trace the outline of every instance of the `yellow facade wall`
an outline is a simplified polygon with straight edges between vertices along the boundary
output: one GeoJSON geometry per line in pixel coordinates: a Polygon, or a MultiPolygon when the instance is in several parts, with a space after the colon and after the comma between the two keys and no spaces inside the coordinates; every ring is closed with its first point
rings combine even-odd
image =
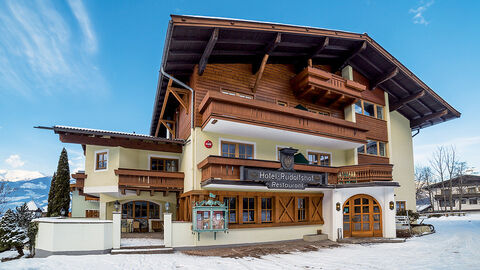
{"type": "Polygon", "coordinates": [[[390,126],[391,130],[390,151],[390,162],[394,165],[393,170],[393,180],[399,183],[400,187],[395,189],[395,201],[406,201],[406,208],[412,210],[416,211],[415,185],[414,178],[414,167],[413,144],[409,120],[396,111],[390,113],[390,126]]]}

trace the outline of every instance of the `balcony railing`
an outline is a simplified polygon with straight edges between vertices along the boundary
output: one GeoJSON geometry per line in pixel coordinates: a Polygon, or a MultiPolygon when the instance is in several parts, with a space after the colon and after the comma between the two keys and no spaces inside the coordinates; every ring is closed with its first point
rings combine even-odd
{"type": "Polygon", "coordinates": [[[145,170],[127,169],[121,168],[116,170],[115,169],[115,174],[119,176],[119,186],[121,190],[127,189],[148,190],[180,191],[183,190],[184,184],[184,172],[171,172],[155,171],[145,170]]]}
{"type": "Polygon", "coordinates": [[[367,129],[355,123],[341,119],[301,110],[295,108],[279,106],[280,105],[258,100],[252,100],[223,94],[219,92],[209,91],[200,104],[199,109],[202,114],[202,129],[209,123],[211,119],[221,119],[236,122],[249,124],[306,134],[344,140],[359,143],[366,143],[366,135],[367,129]]]}
{"type": "Polygon", "coordinates": [[[338,107],[342,108],[355,102],[355,100],[361,98],[362,91],[366,90],[366,86],[359,83],[325,71],[318,68],[311,67],[307,67],[291,80],[291,84],[297,96],[304,98],[317,100],[317,102],[329,107],[338,107]]]}
{"type": "MultiPolygon", "coordinates": [[[[336,167],[298,164],[295,164],[294,169],[297,171],[321,173],[328,173],[328,184],[339,184],[356,183],[380,181],[392,181],[392,171],[393,165],[389,164],[375,164],[357,165],[336,167]]],[[[272,161],[232,158],[217,156],[209,156],[196,166],[202,170],[202,182],[210,179],[233,180],[240,180],[240,166],[265,168],[270,169],[277,169],[281,167],[280,162],[272,161]]]]}
{"type": "Polygon", "coordinates": [[[82,173],[76,173],[71,175],[72,178],[75,179],[75,183],[71,183],[70,186],[70,191],[78,190],[80,195],[84,194],[83,193],[83,191],[85,179],[87,176],[86,174],[82,173]]]}
{"type": "Polygon", "coordinates": [[[389,164],[366,164],[362,165],[344,166],[338,168],[340,169],[337,174],[337,184],[356,183],[377,181],[392,181],[392,169],[393,165],[389,164]]]}

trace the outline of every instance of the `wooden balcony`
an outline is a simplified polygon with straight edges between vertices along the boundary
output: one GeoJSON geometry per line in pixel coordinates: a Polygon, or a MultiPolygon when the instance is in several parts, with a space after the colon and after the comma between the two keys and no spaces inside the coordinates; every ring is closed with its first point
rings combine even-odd
{"type": "Polygon", "coordinates": [[[182,191],[184,186],[184,172],[171,172],[155,171],[145,170],[127,169],[121,168],[116,170],[115,169],[115,174],[119,176],[119,182],[118,184],[122,194],[125,194],[125,190],[135,190],[138,194],[142,191],[148,191],[152,192],[161,191],[166,192],[170,191],[177,192],[182,191]]]}
{"type": "Polygon", "coordinates": [[[71,183],[70,186],[70,191],[78,190],[80,195],[84,194],[83,193],[84,184],[85,180],[87,177],[87,175],[83,173],[76,173],[71,175],[72,178],[75,179],[75,183],[71,183]]]}
{"type": "Polygon", "coordinates": [[[209,91],[204,98],[199,106],[199,110],[202,115],[202,127],[204,130],[221,133],[233,132],[229,124],[225,124],[222,130],[222,123],[218,124],[217,122],[222,122],[235,123],[235,135],[243,134],[246,135],[254,133],[257,137],[265,136],[269,139],[276,139],[272,136],[278,136],[284,140],[289,136],[298,141],[309,142],[324,142],[323,146],[334,147],[331,139],[335,139],[339,146],[343,146],[347,149],[355,148],[358,145],[366,143],[366,135],[367,129],[355,123],[341,119],[283,106],[263,101],[247,99],[223,94],[219,92],[209,91]],[[242,123],[248,125],[241,125],[237,123],[242,123]],[[266,132],[265,127],[270,129],[266,132]],[[322,141],[322,137],[327,139],[322,141]]]}
{"type": "Polygon", "coordinates": [[[365,164],[363,165],[343,166],[339,168],[337,175],[337,184],[357,183],[377,181],[392,181],[392,171],[393,165],[389,164],[365,164]]]}
{"type": "Polygon", "coordinates": [[[307,67],[290,81],[296,95],[300,98],[304,98],[310,100],[316,100],[316,103],[329,107],[344,108],[345,106],[353,104],[357,99],[361,98],[361,93],[366,90],[366,86],[359,83],[325,71],[314,67],[307,67]]]}
{"type": "MultiPolygon", "coordinates": [[[[305,172],[328,173],[328,184],[343,184],[358,183],[380,181],[392,181],[392,169],[393,165],[389,164],[372,164],[345,166],[337,167],[297,164],[293,167],[296,171],[305,172]]],[[[202,170],[202,182],[210,179],[227,180],[232,180],[236,181],[240,180],[240,166],[264,168],[269,169],[279,169],[281,166],[280,162],[274,161],[256,160],[232,158],[217,156],[209,156],[196,166],[202,170]]]]}

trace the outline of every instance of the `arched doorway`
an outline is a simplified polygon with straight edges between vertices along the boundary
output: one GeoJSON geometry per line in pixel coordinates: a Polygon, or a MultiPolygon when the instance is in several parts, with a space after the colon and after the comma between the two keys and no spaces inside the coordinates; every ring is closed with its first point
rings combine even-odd
{"type": "Polygon", "coordinates": [[[343,231],[344,237],[382,237],[382,212],[381,207],[377,201],[371,196],[363,194],[359,194],[351,197],[343,204],[343,231]]]}

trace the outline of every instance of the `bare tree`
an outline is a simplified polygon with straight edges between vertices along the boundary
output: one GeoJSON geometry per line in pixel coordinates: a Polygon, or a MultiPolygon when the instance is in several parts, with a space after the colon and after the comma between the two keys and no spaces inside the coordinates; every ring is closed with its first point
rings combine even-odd
{"type": "Polygon", "coordinates": [[[463,195],[465,191],[465,187],[463,183],[463,178],[465,174],[467,167],[467,163],[465,162],[458,162],[457,165],[456,176],[458,179],[459,201],[459,208],[460,212],[462,209],[462,205],[463,195]]]}
{"type": "Polygon", "coordinates": [[[431,206],[433,211],[434,209],[433,190],[431,186],[434,182],[434,179],[432,171],[429,166],[418,166],[415,168],[416,190],[416,194],[417,200],[424,198],[424,193],[426,192],[431,206]]]}
{"type": "MultiPolygon", "coordinates": [[[[453,211],[453,207],[455,206],[455,202],[453,199],[453,181],[454,179],[457,175],[458,164],[459,162],[455,147],[453,146],[448,147],[450,148],[445,148],[445,157],[444,162],[445,160],[445,165],[448,176],[449,203],[450,207],[450,211],[453,211]]],[[[461,205],[461,200],[460,203],[461,205]]]]}
{"type": "Polygon", "coordinates": [[[6,181],[0,181],[0,214],[3,214],[4,209],[8,201],[10,194],[14,192],[14,189],[9,187],[8,182],[6,181]]]}
{"type": "MultiPolygon", "coordinates": [[[[434,152],[430,161],[430,164],[432,169],[436,175],[437,179],[438,180],[436,181],[441,183],[442,189],[441,194],[443,195],[443,199],[444,211],[447,211],[446,203],[447,199],[446,195],[445,182],[447,174],[447,169],[445,164],[446,156],[446,150],[444,146],[439,146],[434,152]]],[[[441,205],[438,209],[440,210],[441,205]]]]}

